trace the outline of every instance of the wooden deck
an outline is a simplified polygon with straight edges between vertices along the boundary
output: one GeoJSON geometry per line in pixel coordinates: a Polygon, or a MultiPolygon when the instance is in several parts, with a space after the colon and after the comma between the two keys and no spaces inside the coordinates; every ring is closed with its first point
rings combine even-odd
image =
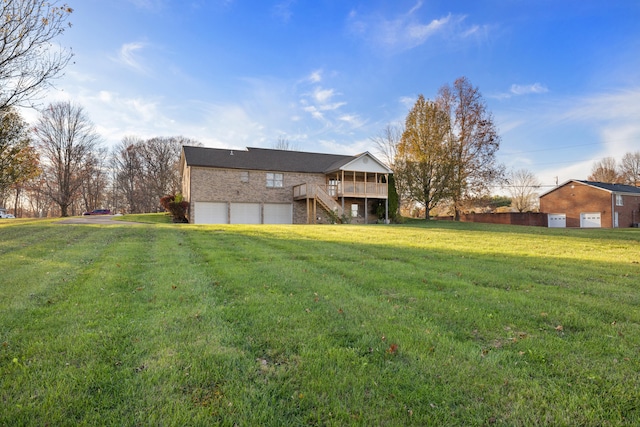
{"type": "Polygon", "coordinates": [[[361,182],[347,182],[343,185],[339,184],[335,185],[301,184],[293,187],[293,196],[294,200],[299,200],[307,198],[313,198],[317,197],[318,190],[323,191],[335,198],[345,197],[350,198],[367,198],[388,199],[388,185],[385,183],[361,182]]]}

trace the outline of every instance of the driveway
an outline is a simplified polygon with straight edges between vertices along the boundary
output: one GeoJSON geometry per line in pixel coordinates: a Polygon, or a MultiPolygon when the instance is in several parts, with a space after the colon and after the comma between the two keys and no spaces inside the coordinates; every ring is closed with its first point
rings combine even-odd
{"type": "Polygon", "coordinates": [[[139,224],[141,223],[133,222],[121,221],[112,219],[115,215],[87,215],[89,216],[73,217],[69,218],[58,221],[59,224],[80,224],[107,225],[130,225],[139,224]]]}

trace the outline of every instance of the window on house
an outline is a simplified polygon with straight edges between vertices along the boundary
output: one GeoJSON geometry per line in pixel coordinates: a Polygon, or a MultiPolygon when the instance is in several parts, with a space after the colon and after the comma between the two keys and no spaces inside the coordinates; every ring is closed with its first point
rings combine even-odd
{"type": "Polygon", "coordinates": [[[266,176],[266,186],[269,188],[282,188],[283,186],[283,174],[281,173],[267,173],[266,176]]]}
{"type": "Polygon", "coordinates": [[[351,216],[355,218],[356,217],[358,217],[358,204],[352,204],[351,207],[351,216]]]}
{"type": "Polygon", "coordinates": [[[616,205],[619,206],[623,206],[623,196],[618,194],[616,196],[616,205]]]}
{"type": "Polygon", "coordinates": [[[249,172],[247,171],[241,171],[240,180],[244,183],[248,183],[249,181],[249,172]]]}

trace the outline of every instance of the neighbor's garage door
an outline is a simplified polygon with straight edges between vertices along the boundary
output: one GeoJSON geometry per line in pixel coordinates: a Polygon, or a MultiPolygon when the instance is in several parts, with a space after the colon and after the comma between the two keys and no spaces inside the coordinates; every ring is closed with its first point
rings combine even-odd
{"type": "Polygon", "coordinates": [[[228,204],[225,202],[195,202],[194,211],[195,223],[200,224],[228,224],[228,204]]]}
{"type": "Polygon", "coordinates": [[[566,214],[548,214],[548,227],[551,228],[566,228],[566,214]]]}
{"type": "Polygon", "coordinates": [[[264,224],[292,224],[292,204],[272,204],[264,203],[264,224]]]}
{"type": "Polygon", "coordinates": [[[594,213],[580,213],[580,228],[601,228],[601,215],[599,211],[594,213]]]}
{"type": "Polygon", "coordinates": [[[230,214],[231,224],[261,224],[260,203],[231,203],[230,210],[230,214]]]}

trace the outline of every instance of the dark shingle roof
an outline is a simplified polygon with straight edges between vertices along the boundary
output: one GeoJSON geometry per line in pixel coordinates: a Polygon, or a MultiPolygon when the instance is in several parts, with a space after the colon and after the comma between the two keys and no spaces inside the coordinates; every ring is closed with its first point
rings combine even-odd
{"type": "Polygon", "coordinates": [[[255,148],[249,148],[245,150],[225,149],[217,149],[202,147],[184,146],[183,148],[186,164],[190,166],[215,167],[220,168],[276,171],[289,172],[323,173],[336,170],[356,158],[352,156],[269,149],[255,148]]]}
{"type": "Polygon", "coordinates": [[[633,193],[640,194],[640,188],[631,185],[617,184],[606,183],[600,182],[581,180],[575,180],[578,182],[588,185],[603,189],[611,192],[624,193],[633,193]]]}

